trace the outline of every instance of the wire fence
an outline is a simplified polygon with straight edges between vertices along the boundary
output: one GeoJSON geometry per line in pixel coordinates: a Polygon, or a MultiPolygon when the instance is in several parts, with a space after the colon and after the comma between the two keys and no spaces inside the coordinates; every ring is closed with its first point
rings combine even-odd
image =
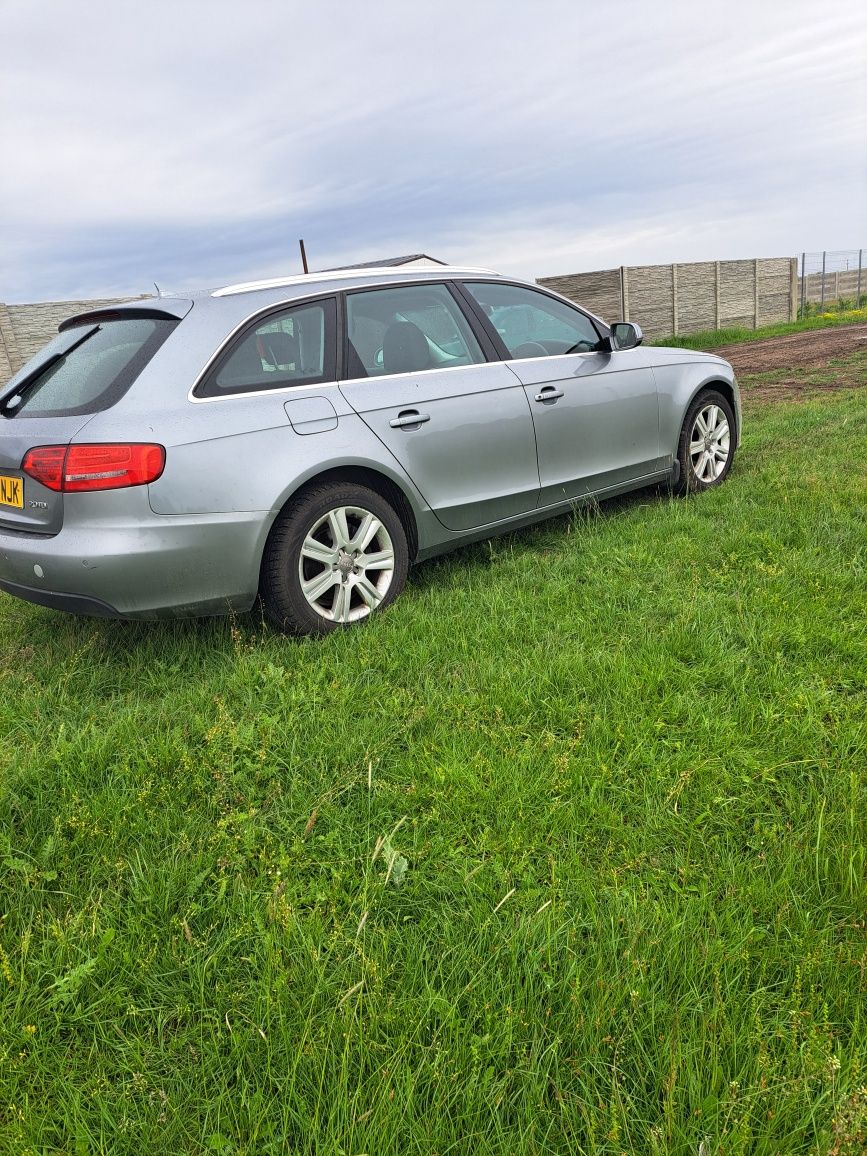
{"type": "Polygon", "coordinates": [[[802,317],[817,313],[850,309],[860,309],[867,301],[867,268],[865,248],[834,251],[802,252],[800,258],[798,315],[802,317]]]}

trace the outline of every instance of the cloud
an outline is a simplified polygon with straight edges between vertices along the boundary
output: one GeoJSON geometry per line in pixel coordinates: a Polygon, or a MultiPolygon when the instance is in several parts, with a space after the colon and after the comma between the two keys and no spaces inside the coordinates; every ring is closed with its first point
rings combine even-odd
{"type": "Polygon", "coordinates": [[[0,178],[0,300],[142,291],[155,279],[175,285],[209,284],[297,269],[297,238],[304,235],[314,266],[418,250],[535,275],[618,264],[787,252],[810,246],[858,244],[866,215],[865,15],[847,9],[825,12],[810,0],[789,0],[784,23],[778,7],[736,0],[699,6],[679,1],[656,6],[617,0],[603,9],[571,0],[538,0],[530,11],[490,0],[442,0],[434,7],[373,0],[362,6],[323,0],[314,8],[267,0],[189,0],[183,5],[154,0],[144,9],[95,0],[85,8],[35,6],[24,0],[8,0],[3,22],[10,51],[0,82],[0,104],[15,111],[3,121],[0,148],[15,163],[0,178]]]}

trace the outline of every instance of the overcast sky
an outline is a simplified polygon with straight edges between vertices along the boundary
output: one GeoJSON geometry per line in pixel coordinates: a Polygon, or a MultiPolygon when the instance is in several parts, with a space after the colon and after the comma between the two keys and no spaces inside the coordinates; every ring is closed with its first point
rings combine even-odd
{"type": "Polygon", "coordinates": [[[14,302],[100,296],[205,286],[300,272],[297,238],[304,237],[312,268],[421,251],[447,261],[533,277],[641,263],[790,255],[806,250],[867,246],[867,4],[860,0],[825,6],[818,0],[360,0],[81,0],[0,0],[0,300],[14,302]]]}

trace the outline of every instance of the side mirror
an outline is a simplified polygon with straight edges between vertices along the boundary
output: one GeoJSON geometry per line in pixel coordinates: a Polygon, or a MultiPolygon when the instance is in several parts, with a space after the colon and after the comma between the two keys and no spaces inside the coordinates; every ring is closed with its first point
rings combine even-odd
{"type": "Polygon", "coordinates": [[[640,345],[643,339],[643,333],[639,325],[632,322],[623,321],[612,324],[610,338],[612,350],[619,351],[632,349],[640,345]]]}

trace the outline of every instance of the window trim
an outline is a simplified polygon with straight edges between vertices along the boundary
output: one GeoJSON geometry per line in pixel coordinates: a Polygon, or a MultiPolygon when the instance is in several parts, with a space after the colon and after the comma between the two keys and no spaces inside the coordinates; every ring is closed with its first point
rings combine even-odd
{"type": "Polygon", "coordinates": [[[195,402],[208,402],[240,397],[247,398],[335,383],[337,379],[338,358],[337,354],[338,308],[337,295],[320,295],[272,304],[243,320],[221,344],[197,379],[188,395],[189,400],[195,402]],[[324,315],[324,357],[322,374],[299,381],[288,381],[284,379],[273,384],[256,387],[244,386],[225,388],[216,386],[216,376],[229,359],[243,343],[260,325],[277,316],[316,305],[322,306],[324,315]]]}
{"type": "Polygon", "coordinates": [[[397,283],[378,283],[342,291],[339,312],[340,332],[340,345],[339,382],[382,380],[403,375],[397,374],[386,374],[362,377],[345,375],[349,364],[348,307],[348,297],[368,292],[395,291],[406,288],[428,287],[437,286],[445,288],[452,299],[458,314],[464,321],[479,346],[483,360],[459,366],[439,365],[410,373],[427,373],[452,369],[465,369],[501,360],[499,352],[484,328],[480,326],[474,313],[466,307],[464,295],[457,290],[457,283],[450,279],[437,280],[426,278],[397,283]]]}
{"type": "MultiPolygon", "coordinates": [[[[503,278],[466,278],[453,283],[478,324],[486,333],[490,343],[497,351],[499,359],[505,361],[545,360],[541,357],[527,358],[516,358],[510,352],[484,310],[468,288],[468,284],[490,284],[494,286],[508,286],[539,294],[568,307],[585,317],[598,334],[600,341],[610,334],[610,328],[600,319],[570,300],[550,291],[543,287],[503,278]]],[[[548,357],[581,356],[577,353],[569,354],[548,354],[548,357]]]]}

